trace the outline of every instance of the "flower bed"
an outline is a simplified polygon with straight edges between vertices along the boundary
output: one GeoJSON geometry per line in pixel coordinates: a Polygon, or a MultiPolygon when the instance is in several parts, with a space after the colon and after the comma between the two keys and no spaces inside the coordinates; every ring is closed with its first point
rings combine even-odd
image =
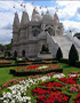
{"type": "Polygon", "coordinates": [[[60,83],[53,81],[52,82],[44,83],[44,81],[41,85],[41,86],[48,87],[64,87],[64,85],[60,83]]]}
{"type": "Polygon", "coordinates": [[[19,67],[14,70],[10,70],[10,73],[18,76],[30,75],[39,74],[43,74],[53,72],[58,72],[62,73],[63,72],[63,68],[62,70],[59,65],[55,65],[49,64],[51,65],[46,65],[40,64],[42,65],[35,65],[27,66],[19,67]]]}
{"type": "Polygon", "coordinates": [[[31,97],[27,96],[26,91],[27,93],[28,89],[32,87],[32,85],[40,83],[38,82],[41,81],[49,80],[51,78],[49,77],[43,76],[43,77],[35,79],[31,79],[29,78],[26,80],[21,81],[17,84],[11,87],[8,87],[9,91],[7,93],[5,92],[4,91],[0,98],[0,103],[31,103],[31,97]]]}
{"type": "Polygon", "coordinates": [[[16,68],[15,71],[20,72],[25,71],[23,72],[36,71],[43,71],[44,70],[45,71],[55,69],[60,69],[60,66],[58,65],[45,65],[41,64],[43,65],[33,65],[29,66],[21,67],[16,68]]]}
{"type": "Polygon", "coordinates": [[[74,93],[74,92],[79,93],[80,91],[80,84],[73,84],[75,85],[68,87],[64,87],[68,90],[67,91],[74,93]]]}
{"type": "Polygon", "coordinates": [[[33,89],[32,94],[33,92],[33,96],[37,96],[36,101],[36,103],[60,103],[58,102],[63,103],[68,103],[69,101],[69,96],[67,96],[67,95],[62,93],[60,90],[56,89],[49,88],[45,89],[46,88],[41,88],[37,87],[36,89],[33,89]]]}
{"type": "Polygon", "coordinates": [[[2,85],[0,85],[0,89],[4,89],[5,88],[15,84],[19,82],[25,80],[23,79],[13,79],[7,82],[2,85]]]}
{"type": "MultiPolygon", "coordinates": [[[[14,102],[23,103],[27,103],[25,102],[29,103],[73,103],[74,100],[76,102],[74,103],[79,103],[80,101],[80,94],[77,95],[77,94],[79,91],[78,92],[72,89],[71,93],[69,90],[68,92],[68,87],[72,87],[72,85],[77,88],[80,89],[80,85],[79,84],[75,84],[71,82],[65,83],[66,82],[62,83],[61,82],[63,81],[59,81],[60,79],[51,79],[56,76],[53,75],[58,75],[59,78],[62,77],[60,78],[63,78],[63,76],[61,77],[62,73],[61,75],[60,73],[60,77],[59,74],[54,74],[54,72],[51,74],[46,74],[48,75],[41,77],[43,76],[38,76],[37,74],[37,78],[35,77],[37,79],[28,78],[27,80],[23,80],[16,84],[10,87],[8,87],[9,91],[7,93],[3,92],[3,94],[2,94],[0,99],[0,103],[4,103],[5,102],[7,103],[15,101],[13,102],[16,103],[14,102]],[[75,94],[76,97],[73,97],[70,95],[74,95],[75,94]],[[73,98],[73,101],[71,102],[70,100],[73,98]],[[27,96],[28,91],[29,93],[27,96]],[[66,91],[66,92],[64,91],[65,89],[66,91]],[[74,93],[75,91],[77,93],[74,93]],[[29,92],[30,90],[31,92],[29,92]],[[29,94],[31,93],[31,95],[29,94]],[[37,102],[34,102],[35,101],[37,102]]],[[[76,78],[79,78],[77,77],[74,78],[72,77],[70,78],[66,78],[66,80],[73,78],[73,79],[72,80],[76,81],[76,78]]]]}
{"type": "Polygon", "coordinates": [[[0,60],[0,64],[1,68],[3,66],[11,65],[12,61],[10,60],[0,60]]]}
{"type": "Polygon", "coordinates": [[[0,60],[0,64],[4,64],[7,63],[5,64],[10,63],[13,61],[9,60],[0,60]]]}
{"type": "Polygon", "coordinates": [[[80,103],[80,93],[78,93],[78,94],[75,98],[75,103],[80,103]]]}
{"type": "Polygon", "coordinates": [[[12,60],[0,60],[0,67],[10,67],[12,63],[12,60]]]}
{"type": "Polygon", "coordinates": [[[68,78],[63,77],[65,78],[63,78],[58,79],[62,82],[63,82],[67,84],[76,84],[78,79],[77,76],[68,78]]]}
{"type": "Polygon", "coordinates": [[[73,71],[67,74],[69,77],[73,77],[78,76],[79,77],[80,76],[80,72],[76,71],[73,71]]]}

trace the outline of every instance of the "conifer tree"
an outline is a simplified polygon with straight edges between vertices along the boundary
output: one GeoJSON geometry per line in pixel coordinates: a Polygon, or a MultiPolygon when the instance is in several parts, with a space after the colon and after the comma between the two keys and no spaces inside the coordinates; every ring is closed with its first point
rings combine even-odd
{"type": "Polygon", "coordinates": [[[69,54],[69,64],[71,65],[75,65],[75,63],[78,59],[79,60],[78,52],[77,51],[74,45],[75,44],[72,44],[69,54]]]}
{"type": "Polygon", "coordinates": [[[62,51],[60,47],[59,47],[56,54],[56,59],[59,60],[63,57],[62,51]]]}

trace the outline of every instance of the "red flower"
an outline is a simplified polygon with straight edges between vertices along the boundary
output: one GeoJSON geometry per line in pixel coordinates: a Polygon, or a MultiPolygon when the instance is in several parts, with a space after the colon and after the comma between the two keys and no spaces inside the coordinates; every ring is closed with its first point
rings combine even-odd
{"type": "Polygon", "coordinates": [[[59,80],[67,84],[76,84],[75,78],[76,80],[77,78],[78,77],[73,77],[67,78],[63,77],[65,78],[60,78],[59,80]]]}

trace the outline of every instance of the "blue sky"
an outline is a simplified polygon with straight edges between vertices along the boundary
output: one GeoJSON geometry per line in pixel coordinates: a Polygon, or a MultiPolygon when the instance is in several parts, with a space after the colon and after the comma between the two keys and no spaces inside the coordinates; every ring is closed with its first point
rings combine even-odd
{"type": "Polygon", "coordinates": [[[1,44],[5,44],[9,43],[12,37],[12,26],[14,18],[14,14],[17,10],[19,17],[19,18],[21,22],[22,13],[24,9],[19,5],[23,3],[23,4],[27,6],[26,7],[25,9],[28,13],[30,18],[31,18],[32,12],[35,6],[36,8],[37,6],[37,10],[41,15],[42,10],[44,13],[45,14],[47,10],[48,9],[48,10],[52,16],[52,18],[55,12],[55,9],[57,6],[58,10],[57,14],[58,16],[61,23],[62,21],[64,28],[64,32],[69,32],[67,31],[72,30],[73,34],[76,32],[80,32],[80,0],[75,1],[73,0],[68,1],[70,0],[32,0],[34,1],[30,0],[3,0],[5,1],[1,0],[3,1],[0,0],[0,42],[1,44]],[[31,2],[34,2],[34,5],[31,4],[31,2]],[[14,10],[13,6],[17,7],[14,10]],[[42,9],[38,8],[41,6],[42,6],[42,9]],[[46,8],[47,5],[47,9],[46,8]]]}

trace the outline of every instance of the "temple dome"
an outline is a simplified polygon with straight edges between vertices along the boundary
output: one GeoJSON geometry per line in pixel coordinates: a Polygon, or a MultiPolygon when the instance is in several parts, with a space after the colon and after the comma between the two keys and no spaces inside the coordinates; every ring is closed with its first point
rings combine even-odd
{"type": "Polygon", "coordinates": [[[38,21],[38,22],[42,20],[42,16],[39,14],[35,14],[32,19],[31,21],[38,21]]]}
{"type": "Polygon", "coordinates": [[[42,20],[43,22],[52,21],[52,17],[48,11],[47,12],[44,16],[43,14],[43,19],[42,20]]]}

